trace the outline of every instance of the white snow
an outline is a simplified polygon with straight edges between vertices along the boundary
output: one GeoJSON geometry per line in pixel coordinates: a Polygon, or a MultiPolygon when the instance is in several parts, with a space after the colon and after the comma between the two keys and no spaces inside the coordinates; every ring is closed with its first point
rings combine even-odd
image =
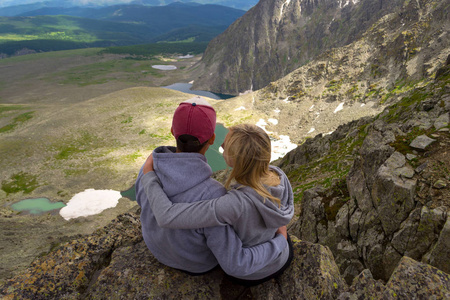
{"type": "Polygon", "coordinates": [[[275,125],[279,124],[278,123],[278,120],[277,119],[269,118],[268,121],[269,122],[275,125]]]}
{"type": "Polygon", "coordinates": [[[271,161],[273,161],[284,156],[290,151],[296,148],[298,146],[295,144],[291,143],[289,136],[281,135],[280,135],[278,140],[272,140],[272,146],[271,161]]]}
{"type": "Polygon", "coordinates": [[[177,67],[173,65],[152,65],[152,68],[162,70],[173,70],[177,69],[177,67]]]}
{"type": "Polygon", "coordinates": [[[280,10],[280,19],[282,18],[283,14],[284,7],[289,5],[289,4],[291,0],[285,0],[287,1],[283,3],[280,10]]]}
{"type": "Polygon", "coordinates": [[[193,55],[186,55],[184,56],[178,56],[178,58],[183,59],[192,58],[195,56],[193,55]]]}
{"type": "Polygon", "coordinates": [[[350,4],[350,1],[352,4],[356,4],[360,1],[358,0],[340,0],[339,3],[340,8],[342,8],[350,4]]]}
{"type": "Polygon", "coordinates": [[[86,189],[86,190],[75,195],[73,197],[67,204],[67,205],[60,210],[60,214],[64,219],[69,220],[69,219],[93,215],[100,214],[103,210],[114,207],[118,204],[119,199],[122,197],[119,191],[109,190],[104,190],[86,189]]]}
{"type": "Polygon", "coordinates": [[[344,103],[343,101],[342,103],[340,103],[336,109],[335,109],[333,113],[337,113],[339,111],[343,109],[344,103]]]}
{"type": "Polygon", "coordinates": [[[289,97],[289,96],[283,100],[283,102],[288,103],[289,97]]]}
{"type": "MultiPolygon", "coordinates": [[[[284,156],[290,151],[297,147],[297,145],[292,143],[291,144],[290,137],[285,135],[280,135],[278,139],[276,138],[271,137],[271,144],[272,148],[271,157],[271,161],[273,161],[284,156]]],[[[268,135],[272,134],[272,132],[267,131],[265,127],[266,126],[268,125],[264,119],[261,119],[255,124],[264,130],[268,135]]],[[[274,120],[278,121],[275,119],[269,119],[269,122],[272,122],[274,120]]]]}
{"type": "Polygon", "coordinates": [[[256,124],[257,126],[263,129],[267,132],[265,126],[269,125],[265,122],[265,120],[264,119],[260,119],[256,124]]]}
{"type": "Polygon", "coordinates": [[[362,102],[361,107],[365,106],[365,103],[363,103],[362,102]]]}
{"type": "Polygon", "coordinates": [[[315,130],[315,128],[311,128],[308,132],[308,134],[314,132],[315,130]]]}
{"type": "Polygon", "coordinates": [[[280,114],[280,109],[277,108],[273,111],[278,114],[279,112],[280,114]]]}
{"type": "Polygon", "coordinates": [[[247,109],[243,106],[241,106],[237,108],[233,111],[245,110],[247,109]]]}

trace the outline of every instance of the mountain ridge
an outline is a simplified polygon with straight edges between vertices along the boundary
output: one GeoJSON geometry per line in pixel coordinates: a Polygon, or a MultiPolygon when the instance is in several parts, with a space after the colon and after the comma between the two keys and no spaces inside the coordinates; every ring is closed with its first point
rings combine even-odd
{"type": "Polygon", "coordinates": [[[441,6],[441,12],[448,15],[448,5],[441,1],[405,1],[350,1],[348,5],[342,6],[344,2],[335,0],[309,1],[300,0],[287,2],[287,7],[282,0],[265,0],[260,2],[234,23],[222,34],[211,41],[198,67],[198,74],[194,84],[194,89],[202,89],[237,95],[248,90],[257,90],[280,78],[316,57],[321,53],[332,48],[346,45],[358,39],[368,29],[383,16],[387,14],[405,16],[403,23],[408,24],[415,20],[408,19],[412,12],[419,10],[424,11],[435,4],[441,6]]]}

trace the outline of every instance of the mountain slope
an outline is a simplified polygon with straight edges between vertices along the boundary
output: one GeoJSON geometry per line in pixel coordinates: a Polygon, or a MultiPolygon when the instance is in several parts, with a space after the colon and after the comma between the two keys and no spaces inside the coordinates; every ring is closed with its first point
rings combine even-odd
{"type": "MultiPolygon", "coordinates": [[[[261,88],[285,75],[315,58],[321,53],[332,48],[347,45],[361,37],[365,31],[382,17],[388,14],[399,14],[401,21],[397,26],[416,21],[410,17],[417,18],[423,13],[428,13],[422,8],[430,5],[430,1],[375,1],[371,0],[353,1],[327,0],[310,1],[302,0],[291,1],[277,0],[262,0],[242,17],[235,22],[222,34],[211,41],[199,66],[198,78],[194,84],[194,89],[204,89],[222,93],[237,94],[251,89],[256,90],[261,88]],[[418,10],[422,10],[421,14],[413,14],[418,10]]],[[[441,5],[447,14],[448,8],[443,1],[431,1],[437,5],[441,5]]]]}

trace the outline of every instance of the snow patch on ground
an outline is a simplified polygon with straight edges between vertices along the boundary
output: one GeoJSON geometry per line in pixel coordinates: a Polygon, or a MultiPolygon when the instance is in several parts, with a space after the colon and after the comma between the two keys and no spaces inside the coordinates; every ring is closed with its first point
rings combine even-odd
{"type": "Polygon", "coordinates": [[[257,126],[263,129],[268,133],[270,133],[266,130],[265,126],[269,125],[265,122],[265,120],[263,119],[261,119],[256,123],[256,127],[257,126]]]}
{"type": "MultiPolygon", "coordinates": [[[[291,144],[290,137],[286,135],[281,135],[277,138],[271,137],[270,136],[272,149],[271,156],[271,161],[273,161],[284,156],[290,151],[296,148],[297,146],[296,144],[292,143],[291,144]]],[[[269,136],[273,133],[268,131],[264,127],[268,125],[264,119],[261,119],[255,124],[264,130],[269,136]]],[[[270,121],[271,119],[269,119],[269,123],[270,121]]]]}
{"type": "Polygon", "coordinates": [[[176,70],[177,68],[176,66],[172,65],[152,65],[152,68],[162,70],[176,70]]]}
{"type": "Polygon", "coordinates": [[[108,190],[104,190],[86,189],[86,190],[75,195],[67,204],[67,205],[60,210],[60,214],[64,219],[68,220],[74,218],[82,217],[99,214],[106,209],[115,207],[118,203],[119,199],[122,197],[120,191],[108,190]]]}
{"type": "Polygon", "coordinates": [[[314,132],[315,130],[315,128],[311,128],[308,132],[308,134],[314,132]]]}
{"type": "Polygon", "coordinates": [[[339,111],[343,109],[344,103],[342,103],[344,102],[340,103],[336,109],[335,109],[333,113],[337,113],[339,111]]]}
{"type": "Polygon", "coordinates": [[[268,121],[273,124],[276,125],[278,124],[278,120],[277,119],[269,118],[268,121]]]}
{"type": "Polygon", "coordinates": [[[247,109],[243,106],[241,106],[237,108],[233,111],[245,110],[247,109]]]}
{"type": "Polygon", "coordinates": [[[277,108],[273,111],[278,114],[279,112],[280,114],[281,110],[277,108]]]}
{"type": "Polygon", "coordinates": [[[339,3],[340,8],[346,7],[346,6],[350,4],[351,1],[352,4],[356,4],[360,1],[358,0],[340,0],[339,3]]]}
{"type": "Polygon", "coordinates": [[[286,0],[282,5],[280,11],[280,20],[282,19],[283,15],[283,11],[285,6],[288,6],[291,0],[286,0]]]}
{"type": "Polygon", "coordinates": [[[283,157],[289,152],[297,147],[297,145],[293,143],[291,143],[290,138],[289,136],[284,135],[280,135],[278,140],[272,140],[272,146],[271,161],[273,161],[282,157],[283,157]]]}
{"type": "Polygon", "coordinates": [[[183,59],[192,58],[195,56],[193,55],[185,55],[183,56],[178,56],[179,59],[183,59]]]}

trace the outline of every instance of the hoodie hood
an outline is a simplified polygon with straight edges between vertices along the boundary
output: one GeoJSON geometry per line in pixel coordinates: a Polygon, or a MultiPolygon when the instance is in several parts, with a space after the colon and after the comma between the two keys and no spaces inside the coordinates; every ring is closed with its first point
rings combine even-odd
{"type": "Polygon", "coordinates": [[[272,166],[269,168],[279,174],[280,180],[280,184],[276,186],[265,186],[271,194],[281,200],[281,206],[268,199],[262,200],[262,197],[253,189],[249,187],[243,187],[237,189],[242,191],[250,196],[249,199],[254,199],[255,207],[264,220],[265,224],[268,228],[277,228],[286,224],[291,220],[294,214],[294,199],[292,189],[289,180],[279,168],[272,166]]]}
{"type": "Polygon", "coordinates": [[[157,148],[153,151],[154,167],[155,171],[161,182],[164,191],[169,198],[186,191],[206,180],[209,179],[212,174],[212,169],[207,163],[206,157],[204,155],[197,153],[176,153],[176,148],[174,147],[162,146],[157,148]]]}

